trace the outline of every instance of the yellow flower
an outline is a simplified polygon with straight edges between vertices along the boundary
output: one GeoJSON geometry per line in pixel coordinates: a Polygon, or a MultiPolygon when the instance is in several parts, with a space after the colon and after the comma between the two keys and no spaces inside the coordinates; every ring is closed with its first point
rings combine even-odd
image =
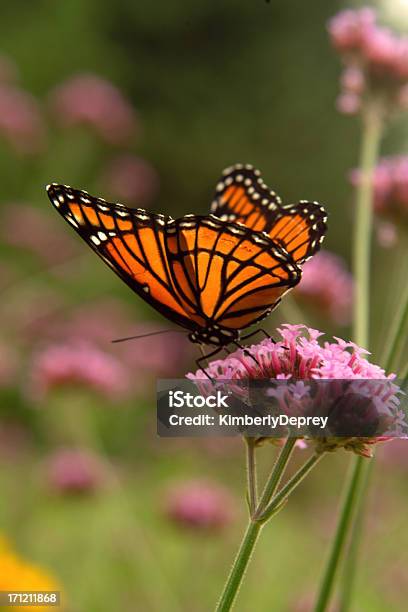
{"type": "MultiPolygon", "coordinates": [[[[6,539],[0,535],[0,591],[12,592],[23,591],[58,591],[62,590],[55,578],[41,567],[30,563],[21,558],[14,552],[6,539]]],[[[32,612],[36,611],[41,612],[61,611],[61,607],[39,606],[34,605],[30,606],[25,605],[23,606],[14,605],[11,607],[1,608],[13,612],[32,612]]]]}

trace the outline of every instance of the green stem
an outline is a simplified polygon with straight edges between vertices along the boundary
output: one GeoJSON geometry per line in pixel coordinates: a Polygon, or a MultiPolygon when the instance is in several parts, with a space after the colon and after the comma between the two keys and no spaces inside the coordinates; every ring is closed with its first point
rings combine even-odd
{"type": "Polygon", "coordinates": [[[286,500],[288,497],[303,480],[312,469],[320,460],[323,457],[324,453],[316,453],[310,457],[303,465],[272,499],[270,503],[259,518],[262,521],[267,521],[286,500]]]}
{"type": "Polygon", "coordinates": [[[357,493],[360,485],[363,468],[362,461],[356,461],[353,463],[349,481],[346,486],[345,495],[340,514],[340,518],[324,574],[317,602],[313,612],[325,612],[328,607],[332,591],[333,584],[335,579],[339,563],[342,556],[350,525],[356,506],[357,493]]]}
{"type": "Polygon", "coordinates": [[[369,335],[370,268],[372,221],[373,179],[373,172],[378,156],[382,130],[382,119],[377,107],[372,106],[363,117],[363,127],[361,157],[360,161],[361,181],[356,194],[356,210],[353,256],[353,268],[355,283],[354,310],[354,326],[353,330],[354,342],[367,349],[369,335]]]}
{"type": "MultiPolygon", "coordinates": [[[[367,348],[369,343],[369,331],[370,271],[371,237],[372,229],[373,173],[378,156],[383,127],[380,109],[374,103],[366,112],[363,118],[362,144],[360,161],[361,179],[356,195],[356,212],[353,257],[353,268],[355,283],[354,308],[354,327],[353,331],[354,341],[362,347],[367,348]]],[[[317,612],[325,612],[329,604],[339,563],[344,551],[350,531],[353,517],[357,511],[358,501],[362,494],[361,490],[366,479],[365,474],[366,465],[363,458],[359,456],[355,459],[352,468],[352,473],[345,495],[336,532],[325,570],[315,610],[317,612]]],[[[351,585],[345,586],[346,590],[351,593],[351,585]]]]}
{"type": "Polygon", "coordinates": [[[222,594],[216,608],[216,612],[228,612],[232,608],[250,559],[262,528],[262,523],[250,520],[245,533],[238,552],[222,594]]]}
{"type": "MultiPolygon", "coordinates": [[[[356,513],[356,517],[353,524],[347,558],[347,562],[345,565],[340,605],[339,612],[349,612],[356,572],[355,569],[357,565],[360,544],[363,531],[363,521],[365,502],[370,480],[371,472],[373,468],[373,459],[366,465],[364,458],[360,457],[356,460],[363,464],[363,471],[361,479],[361,488],[359,494],[360,501],[356,513]]],[[[405,340],[408,329],[408,286],[407,284],[396,315],[393,322],[387,343],[383,362],[385,371],[389,371],[392,367],[396,357],[399,353],[405,340]]],[[[401,369],[401,377],[404,378],[403,371],[401,369]]]]}
{"type": "MultiPolygon", "coordinates": [[[[263,523],[251,517],[248,525],[221,596],[216,608],[216,612],[228,612],[232,608],[247,568],[249,562],[260,533],[263,523]]],[[[293,451],[296,442],[296,438],[288,438],[283,446],[262,494],[260,502],[255,514],[259,516],[261,510],[266,506],[279,484],[286,466],[293,451]]]]}
{"type": "Polygon", "coordinates": [[[256,513],[258,517],[263,512],[280,483],[284,470],[294,449],[297,440],[296,438],[288,437],[279,454],[272,471],[263,491],[256,513]]]}
{"type": "Polygon", "coordinates": [[[405,287],[400,305],[394,319],[386,346],[384,358],[384,367],[386,371],[393,367],[396,358],[399,354],[408,334],[408,282],[405,287]]]}
{"type": "MultiPolygon", "coordinates": [[[[344,569],[341,593],[339,608],[339,612],[346,612],[350,607],[356,575],[356,569],[358,561],[361,539],[363,532],[363,526],[367,496],[371,474],[373,469],[373,459],[366,464],[363,458],[359,457],[361,465],[362,473],[359,491],[357,493],[358,496],[350,538],[350,542],[347,553],[347,560],[345,564],[344,569]]],[[[357,467],[357,460],[355,464],[357,467]]]]}
{"type": "Polygon", "coordinates": [[[246,447],[247,483],[247,494],[249,507],[250,517],[254,514],[257,502],[257,488],[256,467],[256,463],[255,452],[256,448],[255,439],[251,438],[245,438],[246,447]]]}

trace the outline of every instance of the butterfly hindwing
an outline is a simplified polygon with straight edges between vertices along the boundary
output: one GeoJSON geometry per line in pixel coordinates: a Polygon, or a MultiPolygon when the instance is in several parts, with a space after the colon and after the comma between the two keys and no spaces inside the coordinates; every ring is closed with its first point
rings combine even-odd
{"type": "Polygon", "coordinates": [[[297,263],[302,263],[318,251],[327,229],[326,224],[327,215],[323,207],[315,202],[302,201],[294,205],[283,206],[279,197],[264,184],[259,171],[248,165],[238,164],[225,170],[216,188],[215,196],[211,208],[213,213],[224,220],[242,223],[253,230],[267,233],[270,238],[277,242],[289,252],[297,263]]]}
{"type": "Polygon", "coordinates": [[[269,238],[240,225],[223,221],[211,215],[207,217],[187,216],[175,221],[168,229],[168,240],[169,260],[176,277],[175,282],[181,283],[189,294],[190,300],[195,295],[199,311],[206,319],[221,328],[238,330],[249,326],[275,306],[285,292],[299,282],[301,274],[300,270],[284,250],[272,242],[269,238]]]}
{"type": "Polygon", "coordinates": [[[295,205],[283,206],[277,213],[274,219],[270,221],[267,231],[270,238],[282,245],[292,256],[296,262],[300,264],[304,262],[317,252],[320,248],[325,236],[327,228],[326,223],[327,216],[324,208],[316,202],[301,201],[295,205]]]}
{"type": "Polygon", "coordinates": [[[267,232],[270,218],[278,211],[281,205],[281,200],[274,192],[270,190],[262,180],[260,172],[250,165],[236,164],[235,166],[225,169],[216,187],[216,192],[211,207],[211,212],[223,220],[241,223],[255,231],[267,232]]]}

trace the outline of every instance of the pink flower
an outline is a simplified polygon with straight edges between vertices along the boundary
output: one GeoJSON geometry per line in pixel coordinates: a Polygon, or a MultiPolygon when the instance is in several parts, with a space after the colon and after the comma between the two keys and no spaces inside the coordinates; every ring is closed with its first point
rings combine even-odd
{"type": "Polygon", "coordinates": [[[43,149],[45,141],[45,127],[37,101],[28,93],[11,85],[4,84],[0,84],[0,132],[10,143],[18,153],[23,153],[30,154],[39,152],[43,149]]]}
{"type": "Polygon", "coordinates": [[[384,248],[391,248],[395,246],[398,241],[398,235],[396,227],[392,222],[388,222],[377,223],[375,228],[377,240],[379,245],[384,248]]]}
{"type": "MultiPolygon", "coordinates": [[[[336,338],[334,342],[319,343],[320,332],[302,325],[285,325],[278,329],[281,339],[276,342],[271,339],[266,339],[258,344],[238,350],[224,359],[211,362],[204,373],[201,369],[194,374],[188,374],[187,378],[194,381],[201,387],[212,384],[209,380],[232,381],[265,380],[289,378],[310,380],[315,379],[335,379],[339,381],[338,401],[345,401],[344,414],[346,422],[350,422],[349,407],[347,403],[350,399],[345,393],[358,391],[361,399],[361,405],[355,415],[358,422],[368,413],[364,398],[369,398],[375,406],[376,413],[383,426],[381,430],[395,437],[408,427],[399,408],[398,387],[391,382],[395,375],[387,376],[382,368],[369,362],[366,358],[367,351],[353,343],[336,338]],[[362,381],[359,385],[351,387],[346,383],[351,380],[362,381]],[[371,379],[375,382],[368,385],[367,379],[371,379]]],[[[333,450],[340,446],[365,456],[371,456],[369,445],[387,439],[385,436],[377,437],[337,437],[333,438],[316,438],[315,443],[320,448],[325,444],[325,450],[333,450]]],[[[335,386],[326,387],[332,395],[335,386]]],[[[290,391],[290,385],[285,385],[285,389],[290,391]]],[[[291,402],[294,396],[291,392],[291,402]]],[[[349,404],[355,405],[355,400],[349,404]]]]}
{"type": "Polygon", "coordinates": [[[359,68],[355,66],[348,66],[344,71],[341,77],[341,85],[347,92],[356,94],[360,94],[363,92],[365,84],[363,71],[359,68]]]}
{"type": "Polygon", "coordinates": [[[392,73],[397,60],[399,48],[399,41],[393,33],[389,29],[377,27],[373,27],[363,36],[361,50],[365,59],[371,66],[374,71],[379,72],[390,70],[392,73]]]}
{"type": "Polygon", "coordinates": [[[10,246],[27,249],[33,253],[49,266],[53,266],[70,258],[76,253],[75,243],[55,219],[40,209],[26,204],[17,203],[8,205],[2,210],[1,219],[1,230],[3,241],[10,246]]]}
{"type": "MultiPolygon", "coordinates": [[[[168,328],[158,323],[138,321],[123,304],[113,300],[99,300],[83,305],[75,309],[68,318],[65,314],[63,321],[57,318],[53,324],[48,325],[47,337],[59,341],[67,337],[76,342],[80,342],[82,338],[103,350],[107,350],[132,371],[141,373],[137,380],[139,389],[155,376],[175,376],[186,363],[191,354],[191,346],[184,334],[177,331],[161,334],[156,332],[164,331],[168,328]],[[113,340],[129,336],[144,336],[139,338],[120,343],[111,344],[113,340]]],[[[136,376],[132,382],[136,383],[136,376]]]]}
{"type": "MultiPolygon", "coordinates": [[[[403,155],[381,158],[375,169],[373,178],[374,196],[374,205],[377,213],[391,221],[403,221],[407,222],[408,218],[408,156],[403,155]]],[[[360,170],[356,169],[350,173],[350,181],[355,186],[359,185],[363,179],[360,170]]]]}
{"type": "Polygon", "coordinates": [[[332,43],[340,52],[350,52],[360,48],[362,41],[365,36],[367,31],[371,31],[376,21],[376,14],[374,10],[369,8],[363,8],[359,10],[344,10],[329,20],[328,29],[332,43]]]}
{"type": "Polygon", "coordinates": [[[341,12],[329,21],[328,28],[332,44],[339,53],[345,67],[341,79],[342,92],[337,101],[337,107],[342,113],[355,114],[364,107],[366,101],[375,98],[385,111],[402,110],[407,107],[405,90],[408,79],[408,37],[399,36],[390,29],[379,26],[376,21],[376,14],[371,8],[363,8],[359,10],[347,10],[341,12]]]}
{"type": "Polygon", "coordinates": [[[337,110],[343,114],[348,115],[357,115],[361,108],[361,100],[360,96],[354,93],[350,92],[342,92],[338,97],[336,101],[336,106],[337,110]]]}
{"type": "Polygon", "coordinates": [[[138,119],[135,111],[129,102],[115,86],[108,81],[98,76],[91,74],[80,74],[70,78],[54,90],[51,95],[51,101],[54,112],[61,124],[68,127],[80,124],[85,124],[90,126],[107,142],[114,145],[119,145],[127,143],[133,139],[138,130],[138,119]]]}
{"type": "Polygon", "coordinates": [[[151,165],[143,159],[133,155],[125,154],[113,159],[105,171],[104,182],[107,192],[112,195],[115,200],[122,200],[128,203],[143,207],[149,205],[157,194],[158,190],[159,181],[157,173],[151,165]]]}
{"type": "Polygon", "coordinates": [[[101,458],[89,451],[76,449],[62,448],[56,451],[48,458],[47,463],[48,480],[51,488],[58,493],[80,493],[91,492],[101,487],[106,479],[106,469],[101,458]]]}
{"type": "Polygon", "coordinates": [[[166,511],[167,515],[175,522],[181,525],[198,529],[220,529],[230,523],[233,517],[233,502],[227,490],[216,484],[206,481],[192,481],[182,483],[174,486],[167,496],[166,511]]]}
{"type": "Polygon", "coordinates": [[[340,325],[346,325],[350,323],[353,298],[353,280],[342,259],[333,253],[326,251],[321,251],[306,263],[303,268],[303,272],[301,281],[294,291],[294,295],[304,301],[312,304],[319,308],[340,325]]]}
{"type": "Polygon", "coordinates": [[[54,389],[62,387],[72,387],[81,386],[89,389],[111,400],[119,399],[129,391],[130,383],[129,373],[119,360],[86,342],[72,344],[62,344],[49,346],[35,356],[32,366],[30,376],[31,381],[30,390],[35,399],[40,400],[54,389]]]}

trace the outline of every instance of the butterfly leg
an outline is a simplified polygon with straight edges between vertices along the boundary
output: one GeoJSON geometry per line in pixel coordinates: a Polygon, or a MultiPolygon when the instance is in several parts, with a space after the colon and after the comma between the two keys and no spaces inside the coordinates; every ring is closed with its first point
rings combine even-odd
{"type": "Polygon", "coordinates": [[[198,369],[201,369],[203,373],[208,377],[211,382],[215,381],[210,377],[205,368],[201,365],[203,361],[207,361],[207,366],[208,364],[208,359],[214,356],[220,352],[224,347],[218,347],[213,351],[208,354],[205,354],[201,344],[200,349],[202,353],[202,357],[197,359],[195,362],[198,367],[198,369]]]}

